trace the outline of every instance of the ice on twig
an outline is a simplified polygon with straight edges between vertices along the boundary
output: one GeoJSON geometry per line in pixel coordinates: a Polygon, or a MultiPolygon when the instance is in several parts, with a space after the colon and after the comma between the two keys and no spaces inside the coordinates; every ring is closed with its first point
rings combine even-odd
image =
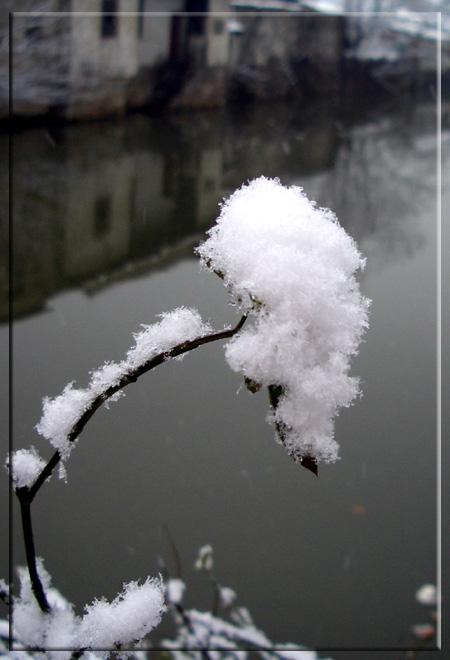
{"type": "Polygon", "coordinates": [[[173,640],[163,640],[162,645],[165,649],[173,650],[181,647],[186,651],[207,648],[209,653],[213,653],[215,649],[234,651],[244,648],[257,650],[262,658],[269,658],[273,660],[317,660],[317,655],[315,651],[308,650],[296,645],[274,645],[266,635],[253,625],[237,625],[216,617],[209,612],[202,612],[192,609],[184,612],[190,626],[179,626],[177,638],[173,640]]]}
{"type": "Polygon", "coordinates": [[[231,295],[232,302],[254,318],[254,324],[248,324],[226,344],[226,358],[232,369],[243,374],[248,382],[270,387],[277,395],[268,420],[276,427],[279,438],[296,462],[310,456],[316,461],[332,462],[338,458],[338,446],[334,438],[333,419],[341,406],[348,406],[359,393],[359,379],[349,376],[350,357],[356,353],[368,320],[369,301],[361,295],[353,273],[365,265],[354,241],[339,224],[334,214],[310,201],[299,187],[285,187],[277,180],[260,177],[239,189],[223,203],[216,225],[208,231],[209,237],[197,250],[203,265],[221,276],[231,295]]]}
{"type": "MultiPolygon", "coordinates": [[[[33,648],[71,648],[76,627],[76,618],[72,606],[56,589],[51,586],[51,577],[44,568],[42,558],[37,558],[37,568],[39,576],[51,608],[51,614],[42,613],[33,592],[28,572],[25,568],[18,568],[20,584],[20,598],[15,600],[13,610],[13,630],[15,638],[26,646],[33,648]]],[[[66,656],[67,660],[71,657],[69,651],[66,656]]]]}
{"type": "MultiPolygon", "coordinates": [[[[212,331],[210,324],[203,322],[197,310],[181,307],[160,316],[161,320],[154,325],[144,326],[142,330],[134,335],[135,344],[128,352],[125,359],[121,363],[108,362],[91,373],[91,379],[87,388],[75,388],[72,382],[68,384],[60,395],[52,399],[47,397],[43,401],[43,413],[40,421],[36,427],[37,431],[51,443],[59,452],[61,457],[60,476],[65,477],[63,462],[68,458],[75,444],[69,437],[76,424],[97,398],[118,385],[122,379],[158,355],[166,354],[168,358],[170,351],[181,344],[204,336],[212,331]]],[[[116,401],[123,392],[118,391],[109,397],[109,401],[116,401]]]]}
{"type": "Polygon", "coordinates": [[[66,460],[69,456],[74,444],[69,442],[68,437],[74,426],[91,404],[97,395],[89,389],[81,389],[73,388],[73,381],[65,387],[62,394],[52,399],[45,397],[43,401],[43,414],[36,428],[39,433],[49,440],[53,447],[59,451],[62,460],[66,460]]]}
{"type": "Polygon", "coordinates": [[[9,472],[16,489],[31,486],[45,465],[45,461],[41,458],[33,445],[29,450],[25,449],[18,450],[8,455],[5,463],[5,467],[9,472]]]}
{"type": "MultiPolygon", "coordinates": [[[[365,263],[354,242],[339,224],[331,210],[318,208],[298,187],[284,188],[279,181],[261,177],[237,190],[223,205],[217,223],[209,232],[209,237],[197,250],[203,264],[221,275],[229,289],[233,300],[245,313],[253,316],[254,324],[248,323],[226,344],[226,358],[231,368],[243,374],[248,388],[255,393],[262,385],[269,388],[271,407],[269,418],[290,455],[298,462],[335,461],[338,457],[338,446],[334,439],[333,419],[340,407],[349,405],[360,392],[358,379],[349,375],[350,357],[356,353],[368,320],[369,301],[361,295],[354,274],[365,263]]],[[[203,322],[197,310],[182,307],[161,316],[159,323],[145,327],[134,335],[135,343],[121,363],[109,362],[93,372],[87,389],[76,389],[71,382],[58,397],[44,399],[42,417],[36,428],[61,454],[60,476],[65,476],[63,461],[67,459],[74,445],[70,435],[78,422],[98,397],[119,386],[122,379],[158,355],[181,358],[183,354],[169,354],[176,346],[204,336],[212,331],[211,326],[203,322]]],[[[109,401],[120,397],[120,391],[108,393],[109,401]]]]}

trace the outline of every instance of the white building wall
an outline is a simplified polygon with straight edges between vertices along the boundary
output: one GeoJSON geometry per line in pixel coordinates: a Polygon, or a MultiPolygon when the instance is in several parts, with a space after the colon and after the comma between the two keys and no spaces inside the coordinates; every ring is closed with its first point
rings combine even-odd
{"type": "Polygon", "coordinates": [[[69,165],[66,230],[65,238],[66,244],[64,263],[66,277],[85,277],[97,272],[102,268],[109,268],[119,262],[128,254],[130,235],[130,182],[134,172],[134,162],[132,156],[125,156],[120,159],[102,159],[93,163],[80,171],[82,163],[72,161],[69,165]]]}
{"type": "Polygon", "coordinates": [[[207,49],[206,60],[207,66],[224,66],[228,64],[229,60],[230,36],[228,28],[228,21],[231,15],[214,15],[215,12],[224,12],[225,14],[230,12],[230,0],[210,0],[209,6],[210,14],[207,21],[207,49]]]}
{"type": "MultiPolygon", "coordinates": [[[[91,83],[98,80],[120,77],[132,77],[138,71],[138,55],[137,14],[131,15],[117,14],[117,35],[109,37],[102,37],[101,32],[102,17],[101,12],[102,0],[73,0],[72,35],[72,57],[71,78],[73,83],[91,83]]],[[[136,12],[137,8],[137,0],[121,0],[118,4],[119,11],[136,12]]]]}

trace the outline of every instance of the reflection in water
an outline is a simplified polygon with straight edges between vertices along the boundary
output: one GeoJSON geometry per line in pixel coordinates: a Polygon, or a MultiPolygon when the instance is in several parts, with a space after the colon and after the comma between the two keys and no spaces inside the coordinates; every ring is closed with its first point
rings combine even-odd
{"type": "MultiPolygon", "coordinates": [[[[309,196],[315,198],[320,205],[332,208],[360,245],[372,253],[374,245],[383,244],[383,260],[400,246],[411,252],[421,245],[421,238],[408,220],[423,189],[426,194],[434,187],[435,137],[435,108],[430,106],[413,109],[406,123],[403,115],[373,120],[360,126],[338,115],[338,111],[332,104],[299,109],[291,103],[196,115],[174,115],[170,119],[135,116],[122,123],[94,124],[34,130],[16,134],[13,140],[13,312],[16,317],[40,309],[49,295],[61,289],[80,284],[91,290],[112,280],[160,266],[189,253],[215,219],[221,199],[247,180],[262,174],[304,187],[309,196]]],[[[7,319],[8,299],[5,286],[1,300],[0,319],[7,319]]],[[[1,241],[2,263],[7,263],[7,241],[1,241]]]]}

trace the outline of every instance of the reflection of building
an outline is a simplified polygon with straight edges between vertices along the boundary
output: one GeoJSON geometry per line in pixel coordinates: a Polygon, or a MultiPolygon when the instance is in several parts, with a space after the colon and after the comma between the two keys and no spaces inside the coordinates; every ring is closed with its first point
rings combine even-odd
{"type": "MultiPolygon", "coordinates": [[[[276,124],[256,108],[246,125],[224,112],[197,117],[196,121],[185,122],[182,116],[174,116],[170,122],[159,118],[131,117],[126,122],[97,124],[89,123],[57,128],[50,134],[41,129],[20,132],[13,136],[14,168],[13,189],[13,258],[12,297],[15,316],[19,316],[40,309],[50,295],[64,288],[82,285],[101,276],[108,278],[110,271],[133,272],[133,262],[142,261],[157,268],[161,254],[166,260],[173,247],[197,243],[217,217],[222,198],[247,179],[261,175],[286,177],[287,173],[316,171],[332,162],[336,149],[336,138],[332,123],[323,124],[312,119],[299,126],[292,120],[296,110],[287,106],[286,115],[276,114],[276,124]]],[[[6,320],[9,302],[5,296],[0,303],[0,319],[6,320]]],[[[8,244],[0,243],[3,261],[7,264],[8,244]]]]}
{"type": "MultiPolygon", "coordinates": [[[[360,124],[339,137],[342,126],[337,124],[321,102],[299,112],[293,103],[274,107],[271,114],[264,106],[255,106],[245,124],[232,112],[204,114],[192,121],[177,115],[168,120],[136,116],[122,123],[86,124],[56,129],[47,139],[42,129],[14,134],[12,301],[16,317],[41,309],[50,295],[71,286],[94,287],[166,265],[170,260],[192,254],[192,248],[217,217],[222,198],[249,179],[262,175],[280,177],[284,184],[304,185],[307,194],[321,205],[329,205],[366,252],[385,242],[382,255],[394,254],[399,245],[415,250],[421,236],[413,234],[414,223],[409,221],[415,208],[422,208],[421,194],[435,201],[433,165],[435,161],[435,109],[432,105],[410,115],[408,124],[399,117],[391,122],[360,124]],[[375,198],[370,181],[377,181],[376,190],[385,192],[375,198]],[[418,197],[410,195],[413,188],[418,197]]],[[[8,312],[7,296],[0,298],[0,320],[6,320],[8,312]]],[[[1,240],[1,262],[7,264],[8,244],[1,240]]]]}
{"type": "MultiPolygon", "coordinates": [[[[25,132],[14,136],[15,167],[13,185],[13,271],[11,283],[14,316],[19,316],[40,309],[48,296],[60,289],[75,285],[122,266],[133,259],[153,257],[193,235],[198,237],[213,223],[221,196],[222,156],[217,144],[197,144],[183,138],[178,129],[164,125],[153,126],[140,117],[121,128],[109,123],[98,130],[91,124],[69,127],[46,140],[32,132],[25,132]]],[[[6,320],[8,312],[8,301],[6,296],[1,299],[0,319],[6,320]]],[[[7,242],[2,245],[2,253],[6,260],[8,247],[7,242]]]]}

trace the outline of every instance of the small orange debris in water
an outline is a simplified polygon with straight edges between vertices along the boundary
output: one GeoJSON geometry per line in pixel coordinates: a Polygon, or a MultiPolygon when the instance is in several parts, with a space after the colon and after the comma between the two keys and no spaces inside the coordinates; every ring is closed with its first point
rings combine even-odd
{"type": "Polygon", "coordinates": [[[366,514],[366,509],[364,506],[360,505],[352,505],[351,510],[353,514],[358,516],[362,516],[366,514]]]}

